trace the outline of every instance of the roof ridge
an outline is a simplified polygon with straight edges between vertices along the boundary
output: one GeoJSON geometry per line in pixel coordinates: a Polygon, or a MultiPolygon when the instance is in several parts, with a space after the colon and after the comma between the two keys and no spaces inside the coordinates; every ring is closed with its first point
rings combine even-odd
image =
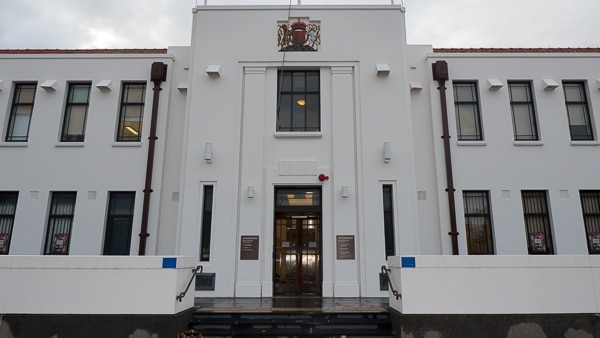
{"type": "Polygon", "coordinates": [[[538,48],[433,48],[433,53],[600,53],[600,47],[540,47],[538,48]]]}
{"type": "Polygon", "coordinates": [[[157,49],[141,48],[126,48],[122,49],[0,49],[0,54],[165,54],[168,52],[166,48],[157,49]]]}

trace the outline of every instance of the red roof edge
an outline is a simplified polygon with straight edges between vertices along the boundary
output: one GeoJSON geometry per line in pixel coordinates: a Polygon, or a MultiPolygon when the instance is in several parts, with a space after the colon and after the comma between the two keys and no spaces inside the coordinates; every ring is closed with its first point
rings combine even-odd
{"type": "Polygon", "coordinates": [[[0,54],[167,54],[167,49],[0,49],[0,54]]]}
{"type": "Polygon", "coordinates": [[[583,48],[433,48],[433,53],[600,53],[600,47],[585,47],[583,48]]]}

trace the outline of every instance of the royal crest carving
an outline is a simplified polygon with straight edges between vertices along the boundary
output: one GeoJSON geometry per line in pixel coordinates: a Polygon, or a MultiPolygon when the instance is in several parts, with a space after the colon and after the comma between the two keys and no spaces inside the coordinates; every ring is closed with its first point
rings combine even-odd
{"type": "Polygon", "coordinates": [[[277,46],[280,51],[318,51],[321,43],[320,36],[320,21],[311,21],[307,18],[293,18],[288,21],[278,22],[278,31],[277,46]]]}

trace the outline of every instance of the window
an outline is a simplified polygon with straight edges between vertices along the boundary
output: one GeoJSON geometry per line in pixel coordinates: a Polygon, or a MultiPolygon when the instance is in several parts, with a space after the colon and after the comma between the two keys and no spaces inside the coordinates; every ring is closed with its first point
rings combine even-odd
{"type": "Polygon", "coordinates": [[[587,240],[588,246],[588,252],[591,254],[600,254],[600,190],[589,191],[585,191],[580,191],[580,198],[581,200],[583,217],[587,240]]]}
{"type": "Polygon", "coordinates": [[[519,141],[539,140],[538,136],[537,125],[530,82],[508,82],[511,109],[512,113],[514,136],[514,140],[519,141]]]}
{"type": "Polygon", "coordinates": [[[109,192],[109,203],[107,215],[103,255],[130,255],[130,249],[135,199],[135,192],[109,192]]]}
{"type": "Polygon", "coordinates": [[[467,237],[468,254],[475,255],[487,255],[494,254],[490,209],[489,202],[489,195],[488,191],[463,191],[464,211],[465,222],[467,237]]]}
{"type": "Polygon", "coordinates": [[[203,196],[202,215],[201,234],[200,257],[200,261],[210,261],[210,244],[211,238],[212,216],[213,194],[213,185],[205,185],[204,187],[203,196]]]}
{"type": "Polygon", "coordinates": [[[594,138],[587,99],[586,94],[585,86],[583,82],[563,82],[563,87],[565,96],[565,100],[568,118],[571,140],[575,141],[582,140],[593,140],[594,138]]]}
{"type": "Polygon", "coordinates": [[[384,224],[384,229],[385,251],[386,259],[390,256],[395,256],[395,244],[394,221],[393,194],[393,186],[387,184],[382,186],[383,194],[383,202],[384,224]]]}
{"type": "Polygon", "coordinates": [[[142,124],[143,120],[144,106],[146,87],[146,83],[124,83],[122,89],[120,110],[117,141],[128,142],[138,142],[141,140],[142,124]]]}
{"type": "Polygon", "coordinates": [[[528,250],[529,254],[554,254],[550,221],[549,211],[547,203],[546,191],[521,191],[528,246],[528,250]]]}
{"type": "Polygon", "coordinates": [[[458,140],[468,141],[479,140],[483,140],[480,114],[480,110],[477,87],[477,82],[454,82],[453,86],[457,126],[458,140]]]}
{"type": "Polygon", "coordinates": [[[88,83],[71,83],[69,86],[61,137],[61,142],[84,142],[85,132],[86,120],[89,103],[90,88],[92,84],[88,83]]]}
{"type": "Polygon", "coordinates": [[[71,230],[73,222],[76,197],[76,192],[53,192],[51,202],[49,214],[44,253],[46,255],[68,255],[70,242],[71,230]]]}
{"type": "Polygon", "coordinates": [[[319,71],[279,71],[278,76],[278,86],[279,90],[277,114],[277,131],[282,132],[316,132],[320,131],[320,75],[319,71]]]}
{"type": "Polygon", "coordinates": [[[16,210],[18,196],[18,192],[0,192],[0,255],[4,255],[8,254],[12,235],[12,231],[16,210]]]}
{"type": "Polygon", "coordinates": [[[37,83],[17,83],[15,88],[6,136],[5,140],[8,142],[24,142],[28,141],[29,128],[32,114],[37,83]]]}

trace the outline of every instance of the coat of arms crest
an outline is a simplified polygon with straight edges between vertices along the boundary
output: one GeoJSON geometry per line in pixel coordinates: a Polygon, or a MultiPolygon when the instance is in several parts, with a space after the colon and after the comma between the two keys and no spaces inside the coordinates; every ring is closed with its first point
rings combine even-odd
{"type": "Polygon", "coordinates": [[[320,44],[320,22],[316,22],[310,21],[306,18],[295,18],[285,22],[278,22],[278,39],[277,37],[279,51],[318,51],[320,44]]]}

